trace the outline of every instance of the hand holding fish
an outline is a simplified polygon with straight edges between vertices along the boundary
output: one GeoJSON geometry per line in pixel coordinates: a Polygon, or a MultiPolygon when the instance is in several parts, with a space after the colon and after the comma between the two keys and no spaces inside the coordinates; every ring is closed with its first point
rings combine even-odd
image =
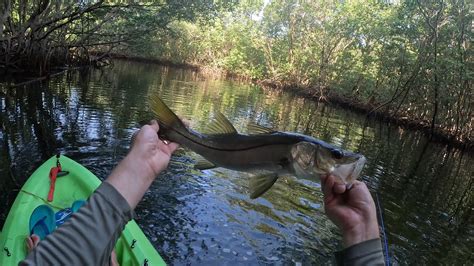
{"type": "Polygon", "coordinates": [[[132,209],[136,206],[149,186],[160,172],[166,169],[172,154],[179,145],[173,142],[164,143],[158,136],[159,126],[157,121],[153,120],[150,125],[144,125],[133,138],[132,147],[127,155],[113,171],[107,180],[110,183],[121,193],[130,205],[132,209]]]}
{"type": "Polygon", "coordinates": [[[138,132],[133,142],[128,156],[138,160],[137,164],[141,166],[145,176],[149,178],[154,179],[162,170],[166,169],[172,154],[177,148],[178,144],[160,139],[157,134],[159,127],[157,120],[152,120],[149,125],[144,125],[138,132]]]}
{"type": "Polygon", "coordinates": [[[334,177],[325,175],[321,177],[322,190],[324,195],[324,201],[325,211],[328,216],[341,230],[343,234],[344,247],[348,247],[367,240],[379,238],[379,229],[376,214],[375,204],[366,185],[359,181],[355,181],[350,189],[346,189],[346,185],[338,183],[334,177]]]}

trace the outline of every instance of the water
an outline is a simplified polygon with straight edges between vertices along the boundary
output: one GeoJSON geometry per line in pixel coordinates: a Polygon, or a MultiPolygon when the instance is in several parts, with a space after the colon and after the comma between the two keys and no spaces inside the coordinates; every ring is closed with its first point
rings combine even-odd
{"type": "MultiPolygon", "coordinates": [[[[50,82],[14,89],[0,88],[0,203],[0,226],[4,220],[19,188],[30,174],[45,160],[57,152],[61,152],[81,163],[101,178],[105,178],[127,152],[131,135],[139,127],[138,122],[153,117],[148,108],[148,97],[157,93],[181,116],[191,121],[191,127],[203,129],[215,110],[219,110],[231,120],[239,131],[245,132],[248,120],[284,131],[297,131],[364,154],[368,160],[361,179],[367,183],[373,194],[378,193],[384,214],[391,260],[397,264],[460,264],[472,262],[474,246],[473,195],[474,156],[443,145],[429,143],[422,135],[373,121],[366,121],[359,115],[283,93],[233,81],[208,80],[193,72],[130,62],[116,62],[113,67],[101,70],[75,71],[53,78],[50,82]]],[[[340,249],[340,233],[324,214],[319,183],[299,180],[289,177],[279,180],[273,188],[260,199],[249,200],[249,175],[223,169],[199,171],[193,169],[193,152],[180,149],[173,157],[168,170],[158,177],[136,210],[137,220],[153,244],[168,263],[201,265],[220,264],[321,264],[330,262],[334,251],[340,249]]]]}

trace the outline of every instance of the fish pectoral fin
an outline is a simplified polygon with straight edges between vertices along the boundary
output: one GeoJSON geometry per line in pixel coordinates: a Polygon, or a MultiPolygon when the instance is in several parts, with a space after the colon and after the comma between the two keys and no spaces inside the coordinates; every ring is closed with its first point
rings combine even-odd
{"type": "Polygon", "coordinates": [[[257,124],[252,122],[250,122],[249,124],[248,122],[247,129],[249,134],[257,135],[260,134],[267,134],[276,132],[274,129],[268,128],[257,124]]]}
{"type": "Polygon", "coordinates": [[[258,198],[271,188],[278,178],[278,175],[275,173],[271,173],[269,174],[265,174],[256,176],[252,178],[250,184],[250,188],[251,192],[250,197],[252,199],[258,198]]]}
{"type": "Polygon", "coordinates": [[[214,168],[218,167],[216,165],[202,157],[196,159],[196,164],[194,165],[194,169],[203,170],[205,170],[214,168]]]}
{"type": "Polygon", "coordinates": [[[207,127],[205,131],[208,134],[220,135],[225,134],[236,134],[238,133],[234,126],[232,124],[223,114],[218,111],[216,112],[215,113],[214,118],[207,127]]]}

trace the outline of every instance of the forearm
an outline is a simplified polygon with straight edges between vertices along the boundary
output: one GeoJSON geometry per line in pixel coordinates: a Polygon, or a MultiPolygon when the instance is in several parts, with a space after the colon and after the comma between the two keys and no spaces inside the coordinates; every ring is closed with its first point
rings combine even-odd
{"type": "Polygon", "coordinates": [[[39,244],[27,257],[20,265],[103,265],[108,263],[109,257],[116,242],[127,222],[132,219],[132,211],[126,200],[122,196],[115,188],[105,181],[94,193],[89,199],[86,204],[65,223],[42,241],[39,244]]]}
{"type": "Polygon", "coordinates": [[[155,177],[153,174],[148,174],[153,171],[143,168],[148,166],[136,160],[137,156],[134,155],[132,151],[120,162],[107,179],[106,182],[110,183],[123,197],[131,208],[133,210],[141,200],[153,181],[155,177]]]}
{"type": "Polygon", "coordinates": [[[368,240],[379,238],[380,235],[378,223],[376,217],[368,217],[364,222],[360,223],[349,229],[343,230],[343,244],[345,248],[349,247],[368,240]]]}

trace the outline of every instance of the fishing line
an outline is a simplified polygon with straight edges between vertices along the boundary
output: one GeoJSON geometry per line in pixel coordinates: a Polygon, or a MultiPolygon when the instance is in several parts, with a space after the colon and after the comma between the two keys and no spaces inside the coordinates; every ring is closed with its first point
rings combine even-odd
{"type": "Polygon", "coordinates": [[[375,192],[376,197],[376,201],[379,215],[379,217],[381,224],[382,231],[382,235],[384,246],[385,254],[386,254],[385,258],[386,260],[385,262],[387,266],[391,265],[390,264],[390,259],[388,247],[388,243],[386,233],[383,217],[382,211],[378,194],[378,192],[375,192]]]}

